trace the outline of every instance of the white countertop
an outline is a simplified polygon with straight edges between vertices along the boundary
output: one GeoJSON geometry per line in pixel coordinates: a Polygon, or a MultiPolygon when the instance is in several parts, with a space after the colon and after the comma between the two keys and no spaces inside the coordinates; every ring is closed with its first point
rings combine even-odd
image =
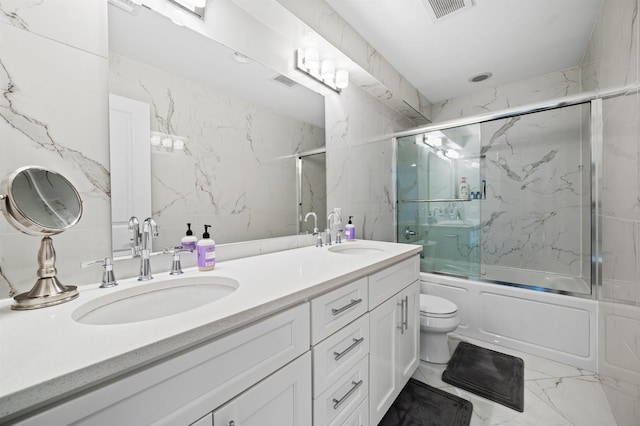
{"type": "Polygon", "coordinates": [[[98,297],[134,286],[151,284],[169,277],[168,273],[154,274],[154,280],[141,283],[135,278],[119,280],[119,286],[111,289],[101,289],[96,285],[81,286],[79,298],[70,302],[42,309],[27,311],[10,311],[11,299],[0,300],[0,422],[76,393],[82,390],[246,325],[252,322],[285,309],[419,253],[421,246],[378,242],[357,241],[385,249],[371,254],[343,254],[330,252],[327,247],[307,247],[217,263],[215,271],[201,272],[194,268],[186,270],[182,276],[218,276],[232,278],[241,284],[236,291],[220,300],[179,314],[141,322],[113,325],[85,325],[72,320],[72,312],[85,303],[98,297]]]}

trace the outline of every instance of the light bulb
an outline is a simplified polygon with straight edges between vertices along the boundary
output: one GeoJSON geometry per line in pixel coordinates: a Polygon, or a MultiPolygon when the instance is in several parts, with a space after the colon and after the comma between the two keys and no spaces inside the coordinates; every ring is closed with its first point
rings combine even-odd
{"type": "Polygon", "coordinates": [[[335,81],[336,87],[342,89],[348,87],[349,81],[349,76],[348,71],[344,69],[341,69],[336,72],[335,79],[335,81]]]}
{"type": "Polygon", "coordinates": [[[324,81],[332,84],[335,76],[335,66],[333,62],[329,60],[323,60],[321,66],[321,74],[322,78],[324,81]]]}
{"type": "Polygon", "coordinates": [[[319,54],[317,50],[313,49],[307,49],[305,52],[305,65],[309,72],[317,72],[319,65],[319,54]]]}

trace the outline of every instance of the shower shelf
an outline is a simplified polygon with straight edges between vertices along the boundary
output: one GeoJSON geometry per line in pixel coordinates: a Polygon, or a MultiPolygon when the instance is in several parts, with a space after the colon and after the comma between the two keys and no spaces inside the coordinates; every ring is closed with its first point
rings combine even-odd
{"type": "Polygon", "coordinates": [[[477,199],[469,199],[453,198],[451,199],[432,199],[410,200],[400,200],[401,203],[416,203],[435,202],[464,202],[473,201],[477,199]]]}

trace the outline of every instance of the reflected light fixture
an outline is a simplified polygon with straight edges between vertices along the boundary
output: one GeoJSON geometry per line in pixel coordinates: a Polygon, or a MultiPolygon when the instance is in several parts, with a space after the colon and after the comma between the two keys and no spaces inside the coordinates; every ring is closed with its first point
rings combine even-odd
{"type": "Polygon", "coordinates": [[[301,71],[310,76],[324,85],[339,93],[345,88],[348,87],[349,79],[348,71],[345,69],[340,69],[336,70],[336,65],[331,59],[325,59],[320,62],[320,55],[317,49],[310,48],[305,50],[301,49],[296,50],[296,68],[301,71]]]}

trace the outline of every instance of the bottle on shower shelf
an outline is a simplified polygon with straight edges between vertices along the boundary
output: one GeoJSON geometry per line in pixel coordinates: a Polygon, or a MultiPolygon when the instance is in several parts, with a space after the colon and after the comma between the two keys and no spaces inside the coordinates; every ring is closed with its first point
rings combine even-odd
{"type": "Polygon", "coordinates": [[[470,190],[469,185],[466,181],[466,177],[462,177],[462,179],[459,190],[459,198],[464,200],[468,200],[470,196],[470,190]]]}

